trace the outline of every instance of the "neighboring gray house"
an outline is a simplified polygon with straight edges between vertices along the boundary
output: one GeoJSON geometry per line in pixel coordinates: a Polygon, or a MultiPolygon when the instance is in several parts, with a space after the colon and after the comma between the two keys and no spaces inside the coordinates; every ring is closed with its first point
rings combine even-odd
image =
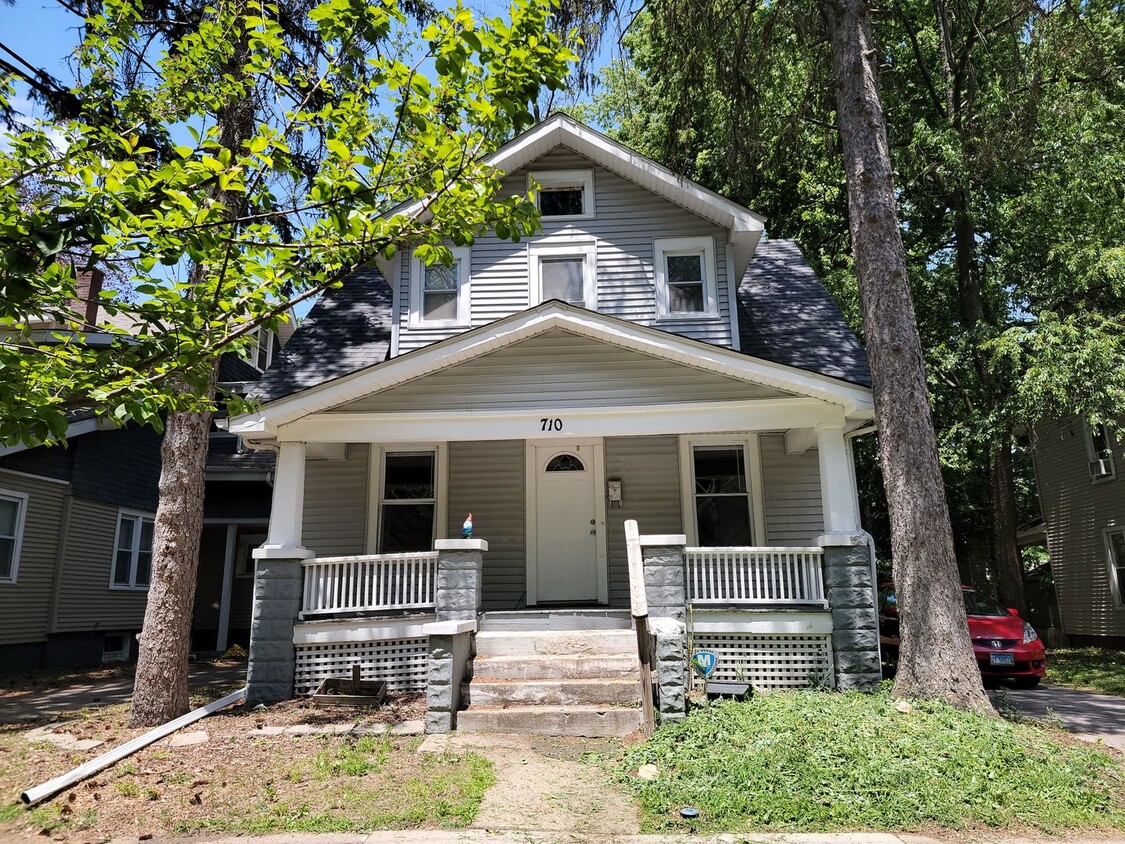
{"type": "Polygon", "coordinates": [[[395,259],[355,274],[323,297],[255,389],[261,411],[229,421],[232,433],[279,452],[269,537],[259,550],[250,674],[251,696],[264,701],[309,692],[326,676],[360,670],[397,688],[428,688],[432,729],[464,728],[535,702],[555,708],[531,714],[540,731],[575,731],[583,705],[636,724],[636,710],[606,710],[636,693],[628,668],[611,661],[629,650],[630,586],[624,521],[639,521],[653,616],[665,620],[661,711],[682,710],[684,635],[720,655],[714,678],[771,687],[825,682],[850,687],[877,683],[879,670],[868,537],[860,531],[850,440],[874,418],[866,355],[794,243],[763,239],[763,218],[677,175],[566,116],[555,115],[499,150],[488,161],[505,172],[504,193],[522,193],[536,183],[543,233],[515,244],[488,233],[455,253],[454,267],[425,266],[404,247],[395,259]],[[459,538],[470,511],[476,528],[472,539],[459,538]],[[602,684],[595,692],[574,687],[582,678],[602,684]],[[599,645],[587,627],[611,628],[599,645]]]}
{"type": "MultiPolygon", "coordinates": [[[[1041,423],[1035,429],[1033,452],[1038,490],[1046,526],[1046,538],[1063,629],[1070,644],[1125,647],[1125,477],[1125,449],[1116,437],[1102,425],[1092,428],[1079,418],[1041,423]]],[[[1125,418],[1118,421],[1118,433],[1125,424],[1125,418]]]]}
{"type": "MultiPolygon", "coordinates": [[[[157,503],[161,435],[132,423],[121,429],[88,413],[73,417],[66,447],[0,447],[0,671],[68,667],[133,658],[145,610],[151,564],[152,525],[157,503]]],[[[192,648],[201,651],[225,650],[231,643],[249,644],[253,565],[249,550],[264,541],[269,514],[273,454],[243,451],[235,436],[217,431],[211,436],[198,584],[192,628],[192,648]]],[[[226,354],[220,366],[220,382],[228,388],[244,390],[259,378],[277,339],[271,335],[256,349],[251,362],[226,354]]],[[[87,320],[90,333],[101,320],[92,313],[87,320]]],[[[97,301],[97,290],[86,290],[82,299],[97,301]]]]}

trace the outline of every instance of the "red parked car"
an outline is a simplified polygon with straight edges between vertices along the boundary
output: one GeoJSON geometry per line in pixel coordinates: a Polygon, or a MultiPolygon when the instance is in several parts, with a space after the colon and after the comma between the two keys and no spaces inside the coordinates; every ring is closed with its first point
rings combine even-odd
{"type": "MultiPolygon", "coordinates": [[[[978,665],[984,678],[1011,678],[1018,687],[1030,688],[1039,684],[1046,674],[1046,656],[1045,647],[1032,626],[1021,619],[1015,610],[1006,608],[987,596],[969,587],[962,587],[970,635],[978,665]]],[[[899,642],[899,624],[898,611],[893,583],[881,586],[879,593],[879,611],[880,637],[884,662],[892,665],[896,664],[899,642]]]]}

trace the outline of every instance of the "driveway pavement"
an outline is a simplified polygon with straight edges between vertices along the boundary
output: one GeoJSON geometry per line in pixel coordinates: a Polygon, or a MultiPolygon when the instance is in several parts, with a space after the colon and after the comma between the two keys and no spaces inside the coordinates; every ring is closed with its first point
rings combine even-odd
{"type": "MultiPolygon", "coordinates": [[[[40,719],[90,706],[117,704],[131,700],[134,682],[132,675],[118,678],[93,680],[55,688],[37,688],[0,695],[0,723],[11,723],[40,719]]],[[[193,690],[212,685],[230,685],[245,682],[246,668],[245,664],[229,665],[213,665],[209,663],[197,663],[190,667],[189,686],[193,690]]]]}
{"type": "Polygon", "coordinates": [[[1103,740],[1105,744],[1125,753],[1125,698],[1074,690],[1045,684],[1035,689],[1013,689],[1005,688],[989,691],[995,706],[1002,708],[1012,708],[1025,715],[1056,724],[1090,741],[1103,740]]]}

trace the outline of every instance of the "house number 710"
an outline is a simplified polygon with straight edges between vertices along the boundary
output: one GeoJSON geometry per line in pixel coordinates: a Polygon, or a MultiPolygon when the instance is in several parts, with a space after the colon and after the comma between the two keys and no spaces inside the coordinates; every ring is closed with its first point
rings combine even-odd
{"type": "Polygon", "coordinates": [[[562,419],[558,418],[540,418],[541,427],[541,431],[561,431],[563,427],[562,419]]]}

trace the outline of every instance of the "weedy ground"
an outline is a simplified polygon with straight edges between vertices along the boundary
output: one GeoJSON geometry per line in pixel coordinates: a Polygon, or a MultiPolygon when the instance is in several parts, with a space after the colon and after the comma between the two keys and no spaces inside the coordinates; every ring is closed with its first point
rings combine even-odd
{"type": "Polygon", "coordinates": [[[870,694],[806,691],[761,695],[744,702],[728,701],[703,704],[681,723],[660,728],[652,739],[628,749],[619,769],[640,801],[647,831],[672,831],[690,825],[678,816],[680,807],[696,806],[702,813],[690,826],[701,831],[822,831],[867,830],[907,831],[987,828],[1062,834],[1072,830],[1125,830],[1125,766],[1117,753],[1075,741],[1066,734],[1030,724],[967,714],[938,703],[918,703],[902,713],[886,691],[870,694]],[[660,774],[651,782],[635,777],[640,764],[657,764],[660,774]]]}
{"type": "Polygon", "coordinates": [[[1055,685],[1112,695],[1125,696],[1125,651],[1100,648],[1061,648],[1049,650],[1047,682],[1055,685]]]}

